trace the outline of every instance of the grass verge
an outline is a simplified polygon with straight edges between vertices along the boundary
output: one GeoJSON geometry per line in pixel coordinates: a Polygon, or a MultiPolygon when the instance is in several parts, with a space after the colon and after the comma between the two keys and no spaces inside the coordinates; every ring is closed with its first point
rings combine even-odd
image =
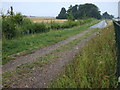
{"type": "Polygon", "coordinates": [[[64,53],[64,51],[68,50],[73,49],[73,47],[77,45],[79,42],[80,44],[81,39],[85,39],[86,38],[93,33],[99,30],[100,29],[93,29],[93,30],[87,33],[81,37],[76,39],[72,41],[67,44],[60,47],[56,50],[49,53],[44,57],[41,57],[39,58],[34,62],[30,64],[30,63],[23,64],[18,66],[15,71],[9,71],[4,73],[3,76],[3,86],[5,87],[9,87],[17,80],[20,82],[16,83],[16,85],[20,85],[19,84],[22,80],[23,79],[27,77],[28,78],[30,73],[34,73],[33,72],[37,67],[37,71],[40,70],[42,70],[42,66],[47,65],[45,64],[50,64],[50,63],[55,61],[56,59],[60,57],[59,54],[55,55],[57,53],[64,53]]]}
{"type": "Polygon", "coordinates": [[[65,72],[56,80],[52,83],[50,87],[55,88],[116,88],[117,86],[117,79],[115,75],[116,71],[116,53],[114,31],[113,26],[109,26],[109,27],[104,29],[94,38],[86,45],[82,51],[83,52],[79,52],[76,57],[69,65],[65,67],[65,72]]]}
{"type": "Polygon", "coordinates": [[[3,55],[2,64],[4,64],[11,60],[11,59],[15,59],[13,58],[8,56],[15,54],[19,56],[20,55],[24,55],[20,53],[23,52],[25,54],[31,52],[36,49],[45,47],[53,44],[63,40],[69,37],[81,32],[85,30],[92,25],[93,25],[99,21],[97,20],[93,20],[92,22],[88,22],[88,23],[83,25],[71,28],[62,30],[52,30],[49,32],[41,34],[34,34],[21,37],[10,40],[8,40],[4,41],[2,47],[3,45],[2,49],[3,53],[2,53],[3,55]]]}

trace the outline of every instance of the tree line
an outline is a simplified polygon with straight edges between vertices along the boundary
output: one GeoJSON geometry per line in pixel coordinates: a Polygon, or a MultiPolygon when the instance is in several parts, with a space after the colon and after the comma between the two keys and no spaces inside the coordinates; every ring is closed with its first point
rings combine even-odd
{"type": "Polygon", "coordinates": [[[25,17],[25,16],[20,13],[14,13],[13,8],[11,5],[10,10],[7,11],[7,14],[2,14],[2,38],[5,39],[13,39],[13,38],[25,35],[39,33],[49,32],[52,28],[54,30],[61,29],[70,28],[75,26],[84,24],[93,20],[92,18],[88,18],[84,20],[83,18],[83,20],[79,20],[75,21],[69,20],[65,22],[61,23],[59,23],[51,21],[52,22],[45,24],[47,23],[34,23],[29,19],[25,17]]]}
{"type": "Polygon", "coordinates": [[[72,20],[86,18],[87,17],[99,19],[103,18],[107,19],[111,19],[115,16],[111,15],[110,15],[106,12],[102,14],[104,15],[101,15],[99,9],[96,5],[87,3],[86,4],[80,5],[76,5],[74,6],[70,5],[70,6],[67,11],[63,6],[60,12],[56,18],[57,19],[68,19],[72,20]]]}
{"type": "MultiPolygon", "coordinates": [[[[101,19],[100,11],[99,11],[98,7],[93,4],[86,4],[82,5],[78,5],[72,6],[72,4],[66,12],[66,9],[64,7],[62,8],[60,14],[55,18],[60,19],[67,19],[69,20],[63,23],[58,23],[50,21],[52,22],[48,24],[42,23],[34,23],[27,18],[23,15],[20,13],[14,13],[13,8],[11,5],[10,10],[7,11],[7,14],[2,14],[2,20],[1,19],[0,21],[2,21],[2,33],[2,37],[6,39],[12,39],[12,38],[24,35],[37,33],[41,33],[50,31],[50,29],[61,29],[68,28],[79,25],[86,23],[92,20],[87,18],[94,18],[101,19]],[[81,20],[73,21],[76,19],[83,19],[83,21],[81,20]]],[[[113,16],[108,14],[109,13],[105,12],[102,17],[106,19],[110,19],[114,17],[113,16]]]]}
{"type": "Polygon", "coordinates": [[[13,8],[11,5],[10,10],[8,10],[6,14],[2,14],[2,38],[5,39],[12,39],[12,38],[28,34],[40,33],[44,32],[48,32],[49,30],[49,28],[43,23],[34,23],[20,13],[14,13],[13,8]]]}

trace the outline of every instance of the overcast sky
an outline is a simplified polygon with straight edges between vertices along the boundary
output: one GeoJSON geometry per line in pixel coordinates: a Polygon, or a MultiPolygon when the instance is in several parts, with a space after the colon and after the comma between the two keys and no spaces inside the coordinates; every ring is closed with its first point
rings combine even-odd
{"type": "Polygon", "coordinates": [[[118,15],[118,1],[120,0],[106,0],[106,2],[104,2],[105,0],[104,1],[100,0],[96,0],[98,2],[94,2],[96,1],[94,0],[89,0],[89,2],[86,1],[88,0],[84,0],[84,2],[80,0],[78,1],[80,2],[76,2],[76,0],[56,0],[58,1],[53,0],[51,1],[49,0],[49,2],[46,0],[42,0],[36,1],[38,0],[31,0],[33,1],[29,0],[28,1],[26,0],[27,1],[23,0],[16,0],[18,1],[13,0],[9,0],[9,3],[8,0],[3,0],[2,2],[2,6],[1,8],[4,13],[8,10],[10,6],[13,6],[15,12],[20,12],[24,15],[31,16],[47,16],[56,17],[60,11],[62,7],[65,7],[67,10],[70,5],[71,5],[89,3],[93,3],[93,4],[97,5],[101,12],[102,13],[107,11],[110,14],[114,15],[116,18],[118,15]]]}

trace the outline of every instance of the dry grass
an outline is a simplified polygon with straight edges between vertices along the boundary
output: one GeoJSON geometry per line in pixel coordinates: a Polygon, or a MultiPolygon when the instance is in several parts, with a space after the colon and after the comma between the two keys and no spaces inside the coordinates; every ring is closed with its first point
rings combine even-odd
{"type": "Polygon", "coordinates": [[[57,19],[54,17],[26,17],[28,18],[34,22],[35,23],[39,23],[43,22],[46,23],[50,23],[52,21],[60,23],[62,23],[68,20],[64,19],[57,19]]]}

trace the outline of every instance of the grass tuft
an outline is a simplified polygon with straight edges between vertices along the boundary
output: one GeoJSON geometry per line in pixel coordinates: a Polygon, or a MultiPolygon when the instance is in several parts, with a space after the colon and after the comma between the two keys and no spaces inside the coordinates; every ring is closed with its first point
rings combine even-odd
{"type": "Polygon", "coordinates": [[[101,32],[97,34],[97,36],[90,41],[88,43],[81,52],[78,53],[76,57],[69,65],[65,67],[65,71],[62,76],[61,76],[56,80],[52,83],[50,87],[55,88],[91,88],[116,88],[117,86],[117,79],[115,75],[116,71],[116,53],[114,31],[113,26],[109,26],[101,31],[101,32]]]}
{"type": "Polygon", "coordinates": [[[72,28],[67,29],[55,30],[51,30],[50,32],[39,34],[26,35],[26,36],[15,38],[11,40],[3,40],[4,42],[2,44],[3,48],[2,46],[2,50],[3,54],[2,52],[3,57],[2,60],[3,60],[2,64],[6,64],[7,62],[11,60],[12,59],[8,56],[15,54],[14,56],[16,56],[16,54],[18,54],[22,52],[24,52],[24,54],[29,52],[33,52],[31,51],[39,48],[42,48],[48,46],[49,46],[58,42],[64,40],[69,37],[79,33],[85,30],[92,25],[98,22],[98,20],[93,20],[93,21],[83,25],[74,27],[72,28]]]}

